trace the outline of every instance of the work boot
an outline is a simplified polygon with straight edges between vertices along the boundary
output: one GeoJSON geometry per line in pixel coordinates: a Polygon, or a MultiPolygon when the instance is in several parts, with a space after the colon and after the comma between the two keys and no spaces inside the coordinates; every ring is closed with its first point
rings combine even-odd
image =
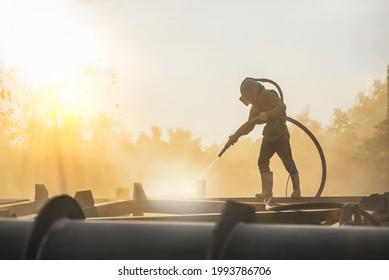
{"type": "Polygon", "coordinates": [[[290,175],[293,187],[293,191],[291,195],[292,198],[297,198],[301,197],[300,183],[299,178],[299,173],[294,173],[290,175]]]}
{"type": "Polygon", "coordinates": [[[262,189],[262,193],[256,194],[256,197],[262,200],[267,200],[272,197],[273,179],[273,174],[272,172],[269,172],[265,173],[261,173],[262,189]]]}

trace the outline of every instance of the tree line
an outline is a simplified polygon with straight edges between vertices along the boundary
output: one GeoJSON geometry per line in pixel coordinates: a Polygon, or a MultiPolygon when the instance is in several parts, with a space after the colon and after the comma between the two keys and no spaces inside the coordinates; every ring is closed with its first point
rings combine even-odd
{"type": "MultiPolygon", "coordinates": [[[[43,103],[37,92],[28,89],[14,90],[18,83],[13,71],[0,64],[0,197],[31,197],[34,183],[45,183],[51,195],[66,193],[73,195],[76,190],[92,189],[97,197],[113,197],[117,188],[132,187],[134,182],[141,182],[149,195],[191,195],[197,179],[207,180],[207,196],[251,196],[260,191],[260,179],[257,162],[261,139],[243,137],[218,160],[216,158],[222,147],[217,144],[206,146],[188,130],[184,128],[171,129],[164,131],[157,126],[152,127],[133,140],[121,123],[110,114],[101,112],[87,117],[76,111],[70,111],[53,103],[43,103]]],[[[387,113],[387,83],[376,80],[369,91],[357,93],[353,107],[345,109],[335,108],[330,124],[324,125],[309,116],[309,109],[294,117],[311,130],[321,144],[327,159],[327,181],[323,195],[359,195],[387,191],[389,179],[389,123],[387,113]]],[[[295,126],[289,125],[293,153],[300,173],[303,195],[314,195],[318,189],[321,177],[320,159],[315,147],[305,133],[295,126]]],[[[271,168],[275,174],[274,183],[274,195],[285,196],[287,189],[291,193],[291,184],[281,162],[277,157],[272,157],[271,168]]],[[[114,74],[94,69],[93,75],[114,74]]],[[[112,87],[113,77],[103,87],[112,87]]],[[[51,91],[44,94],[56,94],[51,91]]]]}

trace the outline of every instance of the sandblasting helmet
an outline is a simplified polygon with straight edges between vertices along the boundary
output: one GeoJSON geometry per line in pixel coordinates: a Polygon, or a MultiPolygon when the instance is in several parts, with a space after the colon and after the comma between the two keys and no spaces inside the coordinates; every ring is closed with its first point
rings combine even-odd
{"type": "Polygon", "coordinates": [[[257,91],[261,91],[265,88],[263,86],[252,78],[245,78],[241,84],[240,90],[241,94],[241,97],[238,99],[247,106],[249,105],[254,96],[257,91]]]}

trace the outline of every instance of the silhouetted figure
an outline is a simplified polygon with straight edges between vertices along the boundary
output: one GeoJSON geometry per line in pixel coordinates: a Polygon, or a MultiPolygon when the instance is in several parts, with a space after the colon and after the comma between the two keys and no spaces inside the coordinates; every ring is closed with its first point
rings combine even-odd
{"type": "Polygon", "coordinates": [[[262,187],[262,193],[255,195],[261,199],[266,200],[272,197],[273,181],[273,174],[270,170],[269,164],[272,156],[277,153],[291,177],[293,187],[293,191],[290,197],[300,197],[301,195],[298,170],[293,159],[289,140],[290,136],[286,124],[286,106],[274,90],[265,89],[263,85],[251,78],[246,78],[242,83],[240,89],[241,95],[240,99],[247,107],[250,103],[252,105],[249,116],[249,120],[255,118],[256,120],[253,124],[248,126],[239,136],[235,134],[229,137],[231,142],[235,143],[240,136],[250,133],[254,128],[256,124],[266,124],[263,130],[263,138],[258,161],[259,170],[261,175],[262,187]]]}

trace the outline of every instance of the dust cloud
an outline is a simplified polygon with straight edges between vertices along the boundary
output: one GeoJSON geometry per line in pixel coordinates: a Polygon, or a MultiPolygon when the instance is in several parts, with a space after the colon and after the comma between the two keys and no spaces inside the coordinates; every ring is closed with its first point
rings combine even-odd
{"type": "MultiPolygon", "coordinates": [[[[87,119],[76,112],[56,112],[56,114],[42,111],[41,104],[30,110],[27,116],[15,114],[22,107],[32,107],[28,99],[16,100],[11,91],[0,84],[0,123],[2,128],[0,132],[0,198],[33,198],[33,186],[37,183],[45,184],[51,196],[63,193],[71,195],[80,190],[91,189],[96,197],[113,198],[117,188],[132,188],[133,182],[141,182],[148,196],[174,196],[185,197],[192,196],[195,191],[195,181],[201,179],[206,181],[207,188],[206,193],[208,197],[251,196],[260,191],[260,179],[257,162],[261,140],[249,137],[243,137],[220,158],[216,158],[222,147],[216,144],[209,146],[203,146],[200,138],[194,138],[189,130],[181,128],[162,131],[158,126],[152,127],[134,140],[116,119],[108,114],[101,113],[87,119]]],[[[387,102],[387,84],[376,80],[369,92],[358,94],[353,107],[346,109],[335,109],[331,123],[326,126],[310,118],[308,110],[295,117],[314,133],[321,144],[326,156],[328,176],[323,195],[361,195],[387,191],[389,179],[387,172],[389,165],[387,102]]],[[[289,125],[292,150],[300,175],[303,195],[315,195],[321,180],[321,165],[319,155],[314,145],[307,135],[297,127],[289,125]]],[[[292,190],[288,176],[278,156],[274,156],[271,162],[271,168],[274,173],[274,194],[283,197],[288,187],[289,195],[292,190]]]]}

